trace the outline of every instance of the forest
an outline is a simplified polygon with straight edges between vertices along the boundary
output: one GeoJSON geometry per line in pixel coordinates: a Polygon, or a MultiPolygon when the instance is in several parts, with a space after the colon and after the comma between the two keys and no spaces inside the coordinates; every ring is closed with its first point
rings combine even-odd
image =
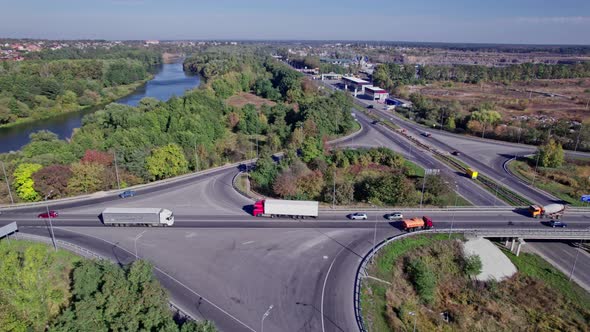
{"type": "Polygon", "coordinates": [[[0,314],[0,330],[15,332],[35,332],[49,331],[56,332],[119,331],[214,332],[216,327],[209,321],[197,322],[175,319],[169,308],[167,294],[155,277],[151,263],[140,260],[122,267],[106,261],[96,260],[87,260],[61,250],[54,252],[48,245],[12,240],[1,240],[0,245],[0,314]]]}
{"type": "Polygon", "coordinates": [[[390,90],[402,85],[419,84],[424,84],[429,81],[452,81],[476,84],[482,82],[503,82],[526,81],[536,79],[562,79],[590,77],[590,61],[576,64],[564,64],[552,65],[527,63],[502,67],[491,67],[479,65],[461,65],[447,66],[439,65],[435,66],[431,65],[418,66],[412,65],[401,65],[392,63],[379,65],[374,69],[373,80],[375,85],[390,90]]]}
{"type": "Polygon", "coordinates": [[[126,48],[119,48],[110,52],[106,49],[80,50],[72,48],[65,48],[60,50],[31,53],[30,57],[35,59],[16,62],[3,61],[0,67],[0,125],[7,125],[29,120],[43,119],[56,115],[107,103],[131,93],[137,85],[150,77],[150,71],[154,65],[161,63],[161,56],[151,51],[126,48]]]}
{"type": "MultiPolygon", "coordinates": [[[[117,188],[116,169],[117,165],[121,188],[256,157],[254,143],[258,141],[260,155],[280,151],[288,147],[298,151],[304,142],[301,136],[304,126],[314,128],[318,135],[306,139],[306,144],[320,146],[325,140],[348,133],[355,129],[354,120],[350,114],[351,98],[340,92],[325,95],[309,85],[299,73],[273,59],[250,53],[242,58],[229,50],[211,50],[218,59],[213,63],[232,63],[231,59],[237,57],[244,60],[230,69],[224,68],[209,73],[205,84],[181,97],[175,97],[166,102],[146,98],[136,107],[112,104],[83,118],[83,127],[76,130],[69,141],[60,140],[51,132],[39,132],[31,135],[31,142],[18,152],[0,155],[6,167],[8,179],[17,201],[37,201],[49,194],[50,199],[117,188]],[[280,103],[272,107],[264,106],[258,109],[249,104],[239,109],[226,104],[225,99],[238,92],[251,92],[272,97],[280,103]]],[[[0,185],[0,201],[9,203],[8,189],[3,181],[0,185]]]]}

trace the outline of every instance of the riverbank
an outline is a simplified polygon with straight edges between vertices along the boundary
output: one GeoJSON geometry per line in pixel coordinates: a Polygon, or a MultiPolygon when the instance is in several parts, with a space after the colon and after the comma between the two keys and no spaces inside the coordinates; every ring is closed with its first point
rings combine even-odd
{"type": "Polygon", "coordinates": [[[16,119],[16,121],[9,123],[0,125],[0,129],[6,128],[10,128],[21,125],[31,123],[37,121],[50,119],[70,113],[82,112],[96,108],[98,109],[102,108],[111,103],[131,95],[138,91],[142,87],[155,77],[152,73],[145,79],[131,84],[114,87],[109,91],[110,95],[108,99],[98,104],[83,106],[73,109],[66,109],[65,111],[54,113],[38,113],[33,115],[41,114],[39,116],[16,119]]]}

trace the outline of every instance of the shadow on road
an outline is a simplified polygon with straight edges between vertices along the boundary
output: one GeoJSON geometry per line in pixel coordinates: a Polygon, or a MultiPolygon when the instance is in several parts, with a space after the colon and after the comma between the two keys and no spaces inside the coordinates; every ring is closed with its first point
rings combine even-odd
{"type": "MultiPolygon", "coordinates": [[[[321,310],[318,309],[315,305],[301,302],[296,302],[295,304],[299,306],[307,307],[311,307],[314,311],[320,315],[321,315],[321,310]]],[[[324,314],[324,318],[328,321],[336,328],[340,331],[344,331],[339,325],[324,314]]]]}

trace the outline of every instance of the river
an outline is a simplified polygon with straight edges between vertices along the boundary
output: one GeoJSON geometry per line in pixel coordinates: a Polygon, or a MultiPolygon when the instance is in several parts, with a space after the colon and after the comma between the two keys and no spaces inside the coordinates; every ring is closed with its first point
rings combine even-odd
{"type": "MultiPolygon", "coordinates": [[[[137,105],[142,98],[149,97],[164,101],[170,99],[173,95],[181,96],[184,92],[200,85],[200,77],[188,74],[183,71],[182,61],[176,63],[164,64],[159,67],[153,79],[149,81],[144,85],[139,88],[133,93],[114,102],[133,106],[137,105]]],[[[29,142],[29,135],[37,131],[44,130],[48,130],[58,135],[60,139],[63,139],[71,137],[73,130],[81,126],[82,117],[103,108],[97,107],[84,111],[74,112],[63,114],[47,119],[26,123],[7,128],[0,128],[0,153],[8,152],[14,150],[18,150],[29,142]]]]}

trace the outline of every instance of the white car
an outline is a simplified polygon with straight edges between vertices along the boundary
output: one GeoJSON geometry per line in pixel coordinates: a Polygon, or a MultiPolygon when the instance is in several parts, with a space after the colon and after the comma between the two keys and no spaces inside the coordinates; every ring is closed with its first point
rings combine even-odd
{"type": "Polygon", "coordinates": [[[353,213],[349,215],[348,214],[349,219],[354,220],[367,220],[368,218],[366,213],[360,213],[356,212],[358,213],[353,213]]]}
{"type": "Polygon", "coordinates": [[[399,220],[403,219],[403,214],[399,212],[394,212],[390,214],[388,214],[384,217],[389,220],[399,220]]]}

